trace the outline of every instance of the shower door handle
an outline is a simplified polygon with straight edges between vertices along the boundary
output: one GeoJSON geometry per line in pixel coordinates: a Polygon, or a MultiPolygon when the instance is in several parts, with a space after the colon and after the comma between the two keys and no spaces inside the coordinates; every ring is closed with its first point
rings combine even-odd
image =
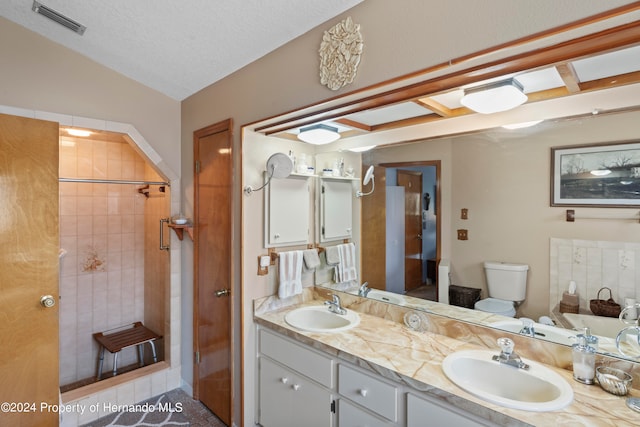
{"type": "Polygon", "coordinates": [[[169,218],[161,218],[160,221],[160,229],[159,233],[160,235],[159,239],[160,239],[159,249],[161,250],[165,250],[169,251],[170,247],[170,245],[164,245],[164,229],[163,224],[166,223],[170,223],[171,219],[169,218]]]}

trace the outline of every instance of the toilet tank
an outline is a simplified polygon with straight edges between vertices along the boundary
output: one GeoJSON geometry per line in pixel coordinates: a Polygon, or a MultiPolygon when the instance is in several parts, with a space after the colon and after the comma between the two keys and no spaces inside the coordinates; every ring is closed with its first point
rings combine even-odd
{"type": "Polygon", "coordinates": [[[520,302],[525,299],[526,294],[527,272],[530,266],[523,264],[516,264],[500,262],[485,262],[484,266],[486,277],[489,297],[510,301],[520,302]]]}

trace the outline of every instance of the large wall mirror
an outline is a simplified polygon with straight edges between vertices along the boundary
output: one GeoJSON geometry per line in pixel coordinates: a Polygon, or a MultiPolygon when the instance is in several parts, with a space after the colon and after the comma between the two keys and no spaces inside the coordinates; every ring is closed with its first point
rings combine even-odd
{"type": "MultiPolygon", "coordinates": [[[[551,206],[551,148],[640,140],[637,124],[640,120],[640,28],[637,23],[619,30],[572,39],[572,44],[560,47],[553,43],[528,55],[501,53],[502,59],[486,58],[486,66],[459,67],[447,75],[430,75],[403,88],[390,88],[381,99],[364,93],[360,100],[332,101],[315,112],[304,111],[246,126],[244,134],[243,178],[250,181],[259,170],[250,166],[263,164],[270,151],[304,152],[306,159],[319,159],[315,167],[322,167],[326,159],[347,157],[358,179],[369,166],[374,166],[375,191],[370,195],[354,199],[352,240],[360,247],[360,282],[368,280],[370,287],[389,292],[388,301],[403,302],[392,295],[409,295],[437,301],[437,290],[423,295],[415,290],[426,284],[439,285],[438,264],[446,258],[450,267],[449,284],[480,289],[484,298],[487,294],[483,262],[494,261],[528,264],[526,299],[518,306],[518,315],[537,320],[552,313],[572,280],[577,282],[581,309],[587,311],[599,288],[607,285],[621,304],[627,298],[640,300],[640,250],[638,208],[570,207],[576,211],[576,221],[566,222],[566,207],[551,206]],[[517,108],[494,114],[476,114],[459,102],[466,88],[505,78],[518,78],[529,101],[517,108]],[[320,121],[335,127],[343,138],[329,145],[313,146],[296,141],[300,126],[320,121]],[[633,262],[611,261],[613,252],[633,262]],[[501,126],[540,121],[528,127],[501,126]],[[399,203],[405,205],[402,215],[392,211],[399,203]],[[369,146],[376,147],[357,153],[348,150],[369,146]],[[401,215],[404,227],[397,227],[401,215]],[[393,195],[399,187],[401,195],[393,195]]],[[[489,325],[473,310],[459,308],[446,315],[489,325]]],[[[320,280],[308,278],[307,284],[326,285],[327,274],[320,280]]],[[[431,310],[440,303],[430,302],[423,309],[431,310]]],[[[615,353],[615,348],[601,346],[601,351],[615,353]]],[[[539,338],[555,340],[550,333],[539,338]]]]}

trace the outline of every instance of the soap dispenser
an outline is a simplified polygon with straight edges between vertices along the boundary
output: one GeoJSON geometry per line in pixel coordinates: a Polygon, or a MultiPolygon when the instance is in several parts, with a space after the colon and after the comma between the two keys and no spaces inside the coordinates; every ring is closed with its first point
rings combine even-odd
{"type": "Polygon", "coordinates": [[[586,384],[593,384],[595,375],[595,355],[596,351],[592,346],[587,344],[587,336],[583,334],[578,334],[577,336],[578,342],[572,346],[573,362],[573,376],[576,381],[586,384]]]}

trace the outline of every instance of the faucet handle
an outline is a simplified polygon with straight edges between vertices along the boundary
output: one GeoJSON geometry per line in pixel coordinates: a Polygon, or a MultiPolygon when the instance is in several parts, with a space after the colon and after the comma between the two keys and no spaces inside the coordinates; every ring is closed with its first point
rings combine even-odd
{"type": "Polygon", "coordinates": [[[497,344],[499,345],[501,349],[501,353],[508,358],[513,352],[514,347],[514,343],[511,339],[504,337],[497,339],[497,344]]]}
{"type": "Polygon", "coordinates": [[[532,319],[524,317],[520,318],[520,319],[522,322],[523,327],[527,328],[531,328],[534,326],[534,322],[532,319]]]}

